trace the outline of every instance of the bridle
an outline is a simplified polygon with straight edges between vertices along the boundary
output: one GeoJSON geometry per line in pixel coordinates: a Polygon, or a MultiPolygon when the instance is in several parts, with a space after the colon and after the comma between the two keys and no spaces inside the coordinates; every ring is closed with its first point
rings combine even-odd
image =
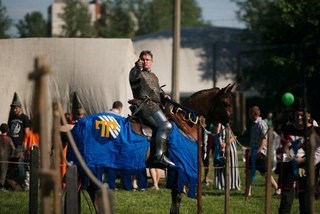
{"type": "MultiPolygon", "coordinates": [[[[210,105],[208,112],[207,113],[207,118],[208,116],[208,115],[213,114],[218,107],[218,104],[222,102],[221,100],[227,97],[229,98],[231,97],[231,93],[225,93],[221,95],[220,96],[218,91],[218,94],[213,98],[211,103],[213,103],[213,105],[210,105]],[[215,99],[219,99],[219,102],[215,102],[215,99]]],[[[224,111],[224,117],[226,120],[228,124],[229,120],[229,119],[226,111],[224,111]]],[[[225,106],[224,107],[225,109],[225,106]]]]}

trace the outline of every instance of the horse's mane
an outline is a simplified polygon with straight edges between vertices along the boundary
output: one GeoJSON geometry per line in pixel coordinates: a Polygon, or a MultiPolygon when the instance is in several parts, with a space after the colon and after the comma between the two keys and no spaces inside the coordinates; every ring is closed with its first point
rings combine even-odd
{"type": "Polygon", "coordinates": [[[214,91],[216,91],[217,94],[220,90],[221,89],[217,87],[213,87],[215,88],[205,89],[201,90],[196,92],[189,97],[185,99],[182,103],[182,105],[187,102],[189,102],[195,98],[199,96],[204,94],[211,93],[214,91]]]}

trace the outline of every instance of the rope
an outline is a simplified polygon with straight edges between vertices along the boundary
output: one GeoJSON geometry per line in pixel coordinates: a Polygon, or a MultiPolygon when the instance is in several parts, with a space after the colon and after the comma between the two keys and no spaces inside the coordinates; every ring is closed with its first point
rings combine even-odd
{"type": "Polygon", "coordinates": [[[27,162],[23,162],[11,161],[0,161],[0,163],[4,163],[15,164],[19,165],[22,164],[26,165],[30,165],[31,164],[27,162]]]}
{"type": "MultiPolygon", "coordinates": [[[[104,211],[108,213],[108,210],[111,209],[111,205],[108,199],[108,196],[106,187],[103,183],[98,180],[88,167],[85,162],[79,151],[75,142],[70,132],[71,131],[67,132],[67,135],[70,141],[69,142],[73,150],[75,155],[78,160],[80,165],[89,178],[95,185],[99,187],[102,193],[102,204],[104,211]]],[[[60,113],[60,115],[63,115],[64,113],[61,106],[60,102],[58,102],[58,110],[60,113]]],[[[66,125],[66,120],[63,116],[62,118],[64,124],[65,123],[66,125]]]]}
{"type": "Polygon", "coordinates": [[[233,141],[233,140],[239,145],[242,147],[246,148],[247,149],[249,148],[245,146],[240,143],[237,139],[237,137],[232,130],[230,126],[226,127],[228,128],[230,132],[230,136],[229,140],[231,140],[229,142],[233,141]]]}
{"type": "Polygon", "coordinates": [[[205,118],[202,116],[200,116],[199,121],[199,123],[203,129],[207,132],[210,132],[211,134],[211,132],[205,129],[206,125],[205,118]]]}

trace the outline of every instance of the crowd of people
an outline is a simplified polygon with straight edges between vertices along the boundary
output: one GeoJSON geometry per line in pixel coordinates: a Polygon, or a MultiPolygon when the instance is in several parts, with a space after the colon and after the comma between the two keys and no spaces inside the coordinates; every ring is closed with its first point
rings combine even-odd
{"type": "MultiPolygon", "coordinates": [[[[251,121],[248,131],[249,135],[249,155],[247,161],[248,165],[248,181],[245,192],[245,197],[252,196],[252,187],[256,178],[256,170],[266,179],[267,173],[267,156],[271,153],[276,153],[277,162],[274,173],[272,173],[270,181],[274,191],[274,195],[280,197],[279,213],[290,213],[294,199],[297,197],[299,201],[299,207],[300,213],[310,213],[310,209],[307,196],[308,190],[308,175],[306,166],[307,144],[310,143],[310,136],[313,128],[319,131],[317,121],[312,118],[310,112],[304,113],[301,103],[293,108],[284,123],[276,128],[274,124],[272,112],[267,113],[263,120],[259,106],[250,106],[248,116],[251,121]],[[271,127],[273,131],[273,136],[279,136],[280,141],[279,146],[276,150],[268,152],[267,148],[268,138],[268,132],[271,127]]],[[[211,126],[205,133],[205,143],[203,147],[203,159],[204,173],[203,186],[209,186],[211,182],[215,189],[225,189],[225,144],[230,141],[230,189],[240,190],[240,179],[238,169],[238,161],[236,140],[231,140],[227,141],[225,138],[225,129],[220,123],[215,126],[211,126]],[[212,159],[214,171],[212,176],[214,181],[210,180],[210,155],[214,155],[212,159]]],[[[320,146],[318,141],[315,146],[314,165],[315,183],[315,187],[313,191],[315,195],[315,199],[319,199],[320,193],[320,146]]]]}
{"type": "MultiPolygon", "coordinates": [[[[276,151],[277,164],[274,173],[279,177],[276,180],[271,174],[271,184],[274,189],[274,195],[280,196],[280,202],[279,213],[290,213],[294,199],[297,197],[299,201],[299,207],[300,213],[311,213],[307,194],[308,190],[307,155],[307,148],[310,143],[310,136],[312,132],[318,130],[318,124],[311,116],[310,112],[305,112],[302,106],[301,102],[297,102],[286,119],[284,124],[275,129],[273,136],[280,135],[280,144],[276,151]]],[[[266,177],[267,167],[267,155],[273,152],[267,150],[268,136],[268,132],[271,127],[274,128],[274,122],[272,117],[272,113],[268,113],[266,118],[262,120],[259,106],[252,106],[249,111],[249,116],[252,122],[250,130],[250,154],[249,163],[250,167],[249,186],[246,192],[247,196],[251,196],[251,188],[252,182],[255,178],[255,170],[259,171],[262,176],[266,177]]],[[[320,147],[319,142],[316,142],[314,153],[314,163],[309,170],[314,170],[315,178],[315,185],[313,191],[315,199],[319,198],[319,193],[320,181],[319,177],[320,147]]]]}

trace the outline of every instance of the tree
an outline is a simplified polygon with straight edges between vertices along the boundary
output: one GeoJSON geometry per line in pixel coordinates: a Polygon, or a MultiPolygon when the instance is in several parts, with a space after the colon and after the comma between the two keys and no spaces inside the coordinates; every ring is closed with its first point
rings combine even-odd
{"type": "MultiPolygon", "coordinates": [[[[106,0],[102,5],[102,13],[100,18],[95,25],[99,36],[106,37],[131,37],[159,31],[163,30],[172,29],[173,21],[173,5],[174,1],[162,0],[106,0]]],[[[183,0],[181,3],[181,27],[191,27],[209,25],[211,24],[202,20],[201,8],[200,8],[195,0],[183,0]]]]}
{"type": "Polygon", "coordinates": [[[6,38],[11,37],[5,32],[8,31],[12,24],[12,20],[8,17],[6,9],[5,5],[4,7],[1,0],[0,1],[0,38],[6,38]]]}
{"type": "Polygon", "coordinates": [[[16,26],[17,29],[20,35],[20,37],[47,37],[48,35],[48,25],[46,21],[43,17],[41,13],[37,11],[30,13],[28,13],[25,15],[24,20],[20,20],[16,26]]]}
{"type": "Polygon", "coordinates": [[[118,0],[112,1],[108,0],[103,2],[101,6],[101,15],[95,24],[95,28],[97,32],[97,37],[112,38],[129,38],[133,37],[136,31],[137,22],[136,18],[130,8],[131,2],[130,0],[118,0]]]}
{"type": "Polygon", "coordinates": [[[91,23],[91,15],[88,8],[87,4],[77,0],[65,0],[65,4],[64,11],[60,16],[64,22],[64,24],[62,27],[64,36],[67,37],[94,37],[95,35],[94,29],[92,24],[91,23]]]}
{"type": "MultiPolygon", "coordinates": [[[[308,94],[308,101],[313,110],[320,109],[320,105],[316,99],[320,94],[320,85],[318,82],[320,78],[320,40],[320,1],[314,0],[307,1],[299,0],[248,0],[246,1],[234,0],[239,5],[240,9],[238,13],[239,18],[246,23],[248,30],[245,37],[246,41],[254,48],[260,47],[260,51],[248,51],[244,58],[249,59],[250,63],[242,65],[242,72],[243,82],[240,84],[247,88],[254,88],[262,95],[266,97],[270,97],[269,101],[279,107],[282,94],[287,91],[291,92],[297,97],[303,97],[304,87],[306,86],[308,94]]],[[[318,110],[314,115],[320,116],[318,110]]]]}
{"type": "MultiPolygon", "coordinates": [[[[142,35],[147,33],[160,31],[163,30],[172,29],[173,23],[173,15],[174,1],[162,0],[150,0],[152,1],[144,0],[137,0],[137,9],[135,12],[139,22],[139,29],[136,35],[142,35]]],[[[182,0],[181,3],[181,27],[194,27],[199,26],[212,25],[208,22],[205,22],[202,17],[202,12],[200,8],[195,0],[182,0]]]]}

